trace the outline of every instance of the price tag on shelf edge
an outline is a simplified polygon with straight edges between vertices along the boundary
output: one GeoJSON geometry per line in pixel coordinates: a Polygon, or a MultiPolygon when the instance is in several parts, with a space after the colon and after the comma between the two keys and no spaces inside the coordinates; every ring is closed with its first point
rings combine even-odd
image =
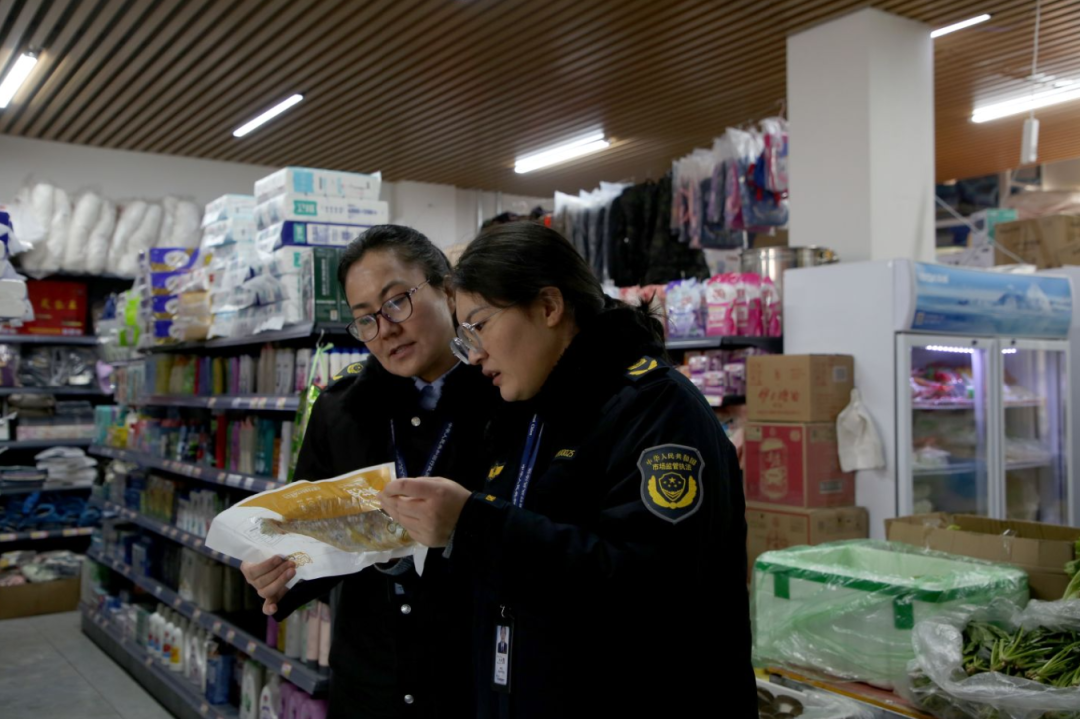
{"type": "Polygon", "coordinates": [[[209,713],[209,708],[208,704],[204,702],[200,705],[200,709],[199,710],[201,714],[201,715],[205,716],[209,713]]]}
{"type": "Polygon", "coordinates": [[[193,612],[192,617],[193,621],[198,622],[202,614],[201,609],[195,608],[193,612]]]}
{"type": "Polygon", "coordinates": [[[252,489],[255,482],[254,478],[250,477],[245,477],[243,484],[244,488],[250,490],[252,489]]]}
{"type": "Polygon", "coordinates": [[[212,397],[210,398],[209,398],[207,406],[212,409],[216,406],[218,397],[212,397]]]}
{"type": "Polygon", "coordinates": [[[42,531],[32,531],[29,538],[37,540],[49,538],[49,531],[42,531]]]}
{"type": "Polygon", "coordinates": [[[182,605],[183,601],[181,597],[177,596],[174,600],[173,602],[173,606],[174,608],[178,608],[182,605]]]}
{"type": "Polygon", "coordinates": [[[5,533],[0,535],[0,542],[7,542],[16,540],[17,535],[13,533],[5,533]]]}
{"type": "Polygon", "coordinates": [[[283,397],[279,397],[276,401],[276,408],[279,410],[283,410],[286,406],[289,398],[283,397]]]}
{"type": "Polygon", "coordinates": [[[246,652],[249,656],[253,656],[255,652],[257,647],[257,643],[253,640],[248,642],[246,646],[246,652]]]}
{"type": "Polygon", "coordinates": [[[78,528],[71,528],[62,530],[62,536],[69,537],[78,536],[80,533],[78,528]]]}
{"type": "Polygon", "coordinates": [[[154,594],[159,597],[161,596],[162,592],[162,586],[158,585],[154,587],[154,594]]]}
{"type": "Polygon", "coordinates": [[[226,640],[231,643],[235,640],[236,634],[236,629],[229,629],[226,635],[226,640]]]}
{"type": "Polygon", "coordinates": [[[220,633],[220,632],[222,628],[222,622],[220,621],[215,621],[213,625],[213,632],[216,634],[220,633]]]}
{"type": "Polygon", "coordinates": [[[287,662],[283,662],[281,668],[281,675],[286,679],[290,678],[292,670],[292,665],[287,662]]]}
{"type": "Polygon", "coordinates": [[[240,408],[245,399],[238,397],[232,399],[232,409],[236,409],[240,408]]]}

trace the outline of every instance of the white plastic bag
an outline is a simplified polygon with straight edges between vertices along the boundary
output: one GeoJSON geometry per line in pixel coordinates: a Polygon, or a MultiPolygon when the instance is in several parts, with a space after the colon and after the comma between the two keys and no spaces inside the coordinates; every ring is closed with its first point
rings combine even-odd
{"type": "Polygon", "coordinates": [[[861,396],[858,389],[852,389],[850,404],[838,415],[837,424],[838,446],[841,469],[845,472],[882,468],[886,466],[882,441],[872,420],[861,400],[861,396]]]}
{"type": "Polygon", "coordinates": [[[384,487],[397,477],[393,463],[386,463],[317,482],[299,481],[255,495],[235,504],[213,520],[205,542],[207,547],[244,561],[259,562],[275,556],[284,556],[296,563],[296,574],[289,587],[298,581],[354,573],[372,565],[412,555],[418,573],[422,572],[426,550],[411,539],[405,530],[380,509],[377,497],[384,487]]]}
{"type": "Polygon", "coordinates": [[[88,252],[91,234],[97,225],[102,212],[104,203],[101,197],[92,192],[86,192],[79,197],[75,205],[68,234],[61,259],[61,269],[70,273],[82,273],[87,271],[88,252]]]}
{"type": "Polygon", "coordinates": [[[99,275],[106,271],[111,241],[115,231],[117,220],[117,207],[112,201],[104,200],[98,220],[90,234],[85,257],[85,268],[87,273],[93,275],[99,275]]]}

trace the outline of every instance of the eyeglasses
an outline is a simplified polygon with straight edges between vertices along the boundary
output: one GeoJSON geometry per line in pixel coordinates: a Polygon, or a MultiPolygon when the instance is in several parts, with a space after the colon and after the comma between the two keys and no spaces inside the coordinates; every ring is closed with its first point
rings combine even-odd
{"type": "Polygon", "coordinates": [[[369,342],[375,339],[380,332],[378,319],[380,315],[393,324],[399,324],[409,319],[413,313],[413,307],[412,296],[429,281],[426,281],[405,292],[394,296],[385,301],[378,312],[362,316],[352,321],[347,328],[350,335],[361,342],[369,342]]]}
{"type": "Polygon", "coordinates": [[[481,353],[483,348],[479,333],[494,317],[510,307],[504,307],[491,314],[484,321],[473,324],[461,322],[456,331],[457,337],[451,341],[451,348],[455,356],[462,362],[466,364],[470,364],[470,352],[481,353]]]}

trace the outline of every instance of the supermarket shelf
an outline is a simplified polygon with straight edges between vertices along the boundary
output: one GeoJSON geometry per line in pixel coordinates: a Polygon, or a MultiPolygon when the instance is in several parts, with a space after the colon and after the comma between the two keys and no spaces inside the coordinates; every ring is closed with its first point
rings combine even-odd
{"type": "Polygon", "coordinates": [[[109,458],[122,460],[144,467],[159,470],[202,481],[255,492],[260,492],[280,487],[281,483],[272,478],[231,472],[211,467],[172,460],[163,459],[140,453],[97,445],[90,445],[89,453],[109,458]]]}
{"type": "Polygon", "coordinates": [[[203,342],[188,342],[156,346],[146,350],[155,353],[185,352],[248,346],[259,346],[269,343],[315,337],[323,333],[330,335],[347,335],[347,323],[317,323],[309,322],[288,327],[278,331],[266,332],[241,337],[216,339],[203,342]]]}
{"type": "Polygon", "coordinates": [[[1053,463],[1051,459],[1048,458],[1040,461],[1014,462],[1006,463],[1006,472],[1017,471],[1021,471],[1035,469],[1040,469],[1048,467],[1053,463]]]}
{"type": "Polygon", "coordinates": [[[53,447],[86,447],[92,444],[92,439],[64,439],[42,440],[18,440],[0,441],[0,449],[45,449],[53,447]]]}
{"type": "Polygon", "coordinates": [[[781,354],[783,350],[783,339],[778,337],[706,337],[693,339],[677,340],[669,340],[666,344],[667,349],[676,351],[700,349],[737,349],[753,347],[763,349],[774,354],[781,354]]]}
{"type": "Polygon", "coordinates": [[[0,338],[0,344],[36,344],[59,345],[96,346],[99,342],[98,336],[63,336],[2,334],[0,338]]]}
{"type": "Polygon", "coordinates": [[[46,492],[56,492],[86,490],[92,488],[93,482],[88,483],[74,484],[56,481],[47,481],[43,483],[0,483],[0,495],[26,494],[39,491],[46,492]]]}
{"type": "MultiPolygon", "coordinates": [[[[913,403],[913,409],[920,411],[973,411],[975,407],[975,402],[959,402],[957,403],[913,403]]],[[[1026,408],[1035,408],[1043,406],[1044,401],[1040,399],[1014,402],[1009,402],[1005,404],[1005,409],[1026,408]]]]}
{"type": "Polygon", "coordinates": [[[139,406],[159,406],[194,407],[224,410],[247,410],[295,412],[299,405],[299,397],[295,395],[290,396],[266,395],[219,395],[215,396],[152,396],[132,404],[139,406]]]}
{"type": "Polygon", "coordinates": [[[173,540],[206,556],[239,569],[241,561],[210,549],[204,545],[204,538],[185,532],[170,524],[110,502],[95,497],[90,499],[90,504],[100,507],[108,512],[113,512],[118,518],[132,522],[161,536],[173,540]]]}
{"type": "Polygon", "coordinates": [[[6,543],[20,541],[81,537],[91,535],[96,527],[76,527],[62,529],[29,531],[10,533],[0,533],[0,543],[6,543]]]}
{"type": "Polygon", "coordinates": [[[88,396],[103,397],[109,395],[98,388],[60,387],[2,387],[0,390],[0,397],[21,394],[43,395],[47,394],[67,396],[88,396]]]}
{"type": "Polygon", "coordinates": [[[278,674],[313,695],[324,692],[328,686],[329,674],[309,667],[297,660],[292,660],[217,615],[203,611],[194,604],[183,599],[175,592],[152,578],[135,575],[130,566],[118,560],[106,558],[91,549],[87,556],[123,575],[164,603],[256,660],[270,671],[278,674]]]}
{"type": "Polygon", "coordinates": [[[710,406],[716,408],[736,406],[746,405],[746,397],[742,395],[731,395],[720,397],[713,395],[706,395],[706,399],[710,406]]]}
{"type": "Polygon", "coordinates": [[[165,668],[136,643],[123,636],[105,614],[95,610],[85,603],[80,603],[83,632],[131,675],[174,715],[186,719],[236,719],[239,710],[231,705],[209,705],[195,687],[181,676],[165,668]]]}
{"type": "Polygon", "coordinates": [[[967,474],[976,472],[979,466],[977,462],[957,462],[942,467],[932,468],[916,468],[913,473],[915,477],[924,477],[947,476],[961,474],[967,474]]]}

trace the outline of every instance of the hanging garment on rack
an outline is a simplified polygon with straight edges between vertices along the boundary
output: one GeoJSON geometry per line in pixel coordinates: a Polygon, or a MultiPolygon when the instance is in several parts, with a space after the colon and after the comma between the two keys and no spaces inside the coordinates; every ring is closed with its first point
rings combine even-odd
{"type": "Polygon", "coordinates": [[[696,278],[704,280],[711,275],[702,251],[679,242],[678,237],[670,231],[669,222],[671,214],[672,192],[672,180],[669,176],[659,181],[657,196],[657,217],[648,250],[649,263],[642,284],[659,284],[678,279],[696,278]]]}

